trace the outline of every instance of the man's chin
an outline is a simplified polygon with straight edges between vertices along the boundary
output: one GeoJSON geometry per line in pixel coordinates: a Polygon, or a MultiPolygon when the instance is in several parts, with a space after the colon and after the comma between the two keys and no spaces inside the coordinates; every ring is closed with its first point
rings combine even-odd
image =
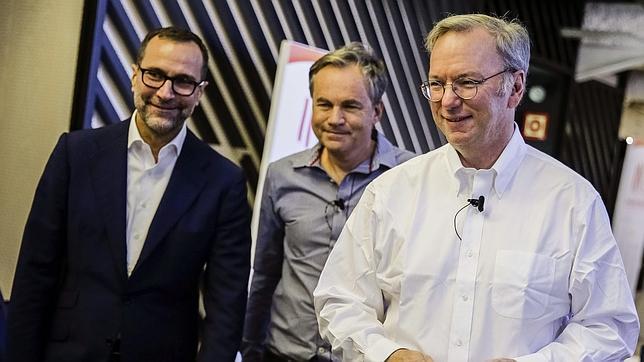
{"type": "Polygon", "coordinates": [[[456,133],[457,132],[453,133],[449,134],[451,135],[446,136],[448,143],[449,143],[454,146],[461,146],[469,144],[471,139],[470,135],[467,133],[460,132],[456,133]]]}
{"type": "Polygon", "coordinates": [[[160,117],[156,117],[148,117],[146,121],[148,128],[158,135],[166,135],[171,133],[181,126],[181,122],[173,119],[169,119],[160,117]]]}
{"type": "Polygon", "coordinates": [[[321,141],[322,145],[326,148],[330,150],[334,150],[335,151],[344,148],[344,142],[333,139],[328,139],[328,138],[321,141]]]}

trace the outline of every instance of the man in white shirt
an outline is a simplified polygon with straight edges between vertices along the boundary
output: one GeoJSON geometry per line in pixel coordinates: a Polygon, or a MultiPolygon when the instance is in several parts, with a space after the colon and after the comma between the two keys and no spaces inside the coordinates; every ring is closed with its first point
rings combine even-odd
{"type": "Polygon", "coordinates": [[[537,361],[619,361],[632,354],[639,334],[639,323],[617,246],[611,232],[606,210],[597,192],[585,179],[550,157],[525,144],[514,122],[515,110],[524,93],[530,53],[528,32],[519,23],[476,14],[451,16],[437,23],[425,41],[430,55],[429,80],[420,86],[430,105],[436,126],[444,133],[449,143],[383,174],[368,186],[327,261],[314,295],[320,331],[344,360],[389,361],[473,361],[496,360],[537,361]]]}

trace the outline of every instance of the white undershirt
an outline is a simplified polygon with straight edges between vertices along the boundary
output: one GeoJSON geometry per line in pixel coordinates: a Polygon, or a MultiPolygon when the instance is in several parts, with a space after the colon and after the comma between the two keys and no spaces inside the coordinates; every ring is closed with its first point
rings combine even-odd
{"type": "Polygon", "coordinates": [[[170,178],[187,133],[185,123],[176,137],[160,149],[156,163],[149,145],[143,141],[136,125],[136,110],[130,122],[128,137],[127,177],[127,209],[126,213],[127,267],[128,277],[132,273],[141,253],[150,226],[170,178]]]}

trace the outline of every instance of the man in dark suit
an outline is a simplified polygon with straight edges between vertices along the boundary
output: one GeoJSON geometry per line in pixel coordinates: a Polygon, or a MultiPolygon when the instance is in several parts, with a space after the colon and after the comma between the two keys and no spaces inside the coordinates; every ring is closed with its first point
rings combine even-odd
{"type": "Polygon", "coordinates": [[[201,39],[191,32],[173,28],[153,30],[143,41],[132,75],[132,90],[136,109],[130,120],[102,128],[64,134],[54,149],[37,189],[24,234],[11,297],[8,322],[8,356],[11,361],[204,361],[233,361],[240,343],[247,292],[250,244],[249,215],[244,178],[240,169],[199,140],[184,125],[205,90],[208,55],[201,39]],[[199,286],[202,281],[206,316],[200,329],[198,306],[199,286]]]}

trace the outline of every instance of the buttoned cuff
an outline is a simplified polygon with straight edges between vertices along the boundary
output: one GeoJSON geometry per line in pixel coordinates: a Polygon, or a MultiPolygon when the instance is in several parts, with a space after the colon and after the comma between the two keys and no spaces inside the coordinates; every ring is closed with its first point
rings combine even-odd
{"type": "Polygon", "coordinates": [[[379,338],[366,349],[365,354],[365,362],[382,362],[386,360],[393,352],[399,349],[407,348],[383,337],[379,338]]]}

